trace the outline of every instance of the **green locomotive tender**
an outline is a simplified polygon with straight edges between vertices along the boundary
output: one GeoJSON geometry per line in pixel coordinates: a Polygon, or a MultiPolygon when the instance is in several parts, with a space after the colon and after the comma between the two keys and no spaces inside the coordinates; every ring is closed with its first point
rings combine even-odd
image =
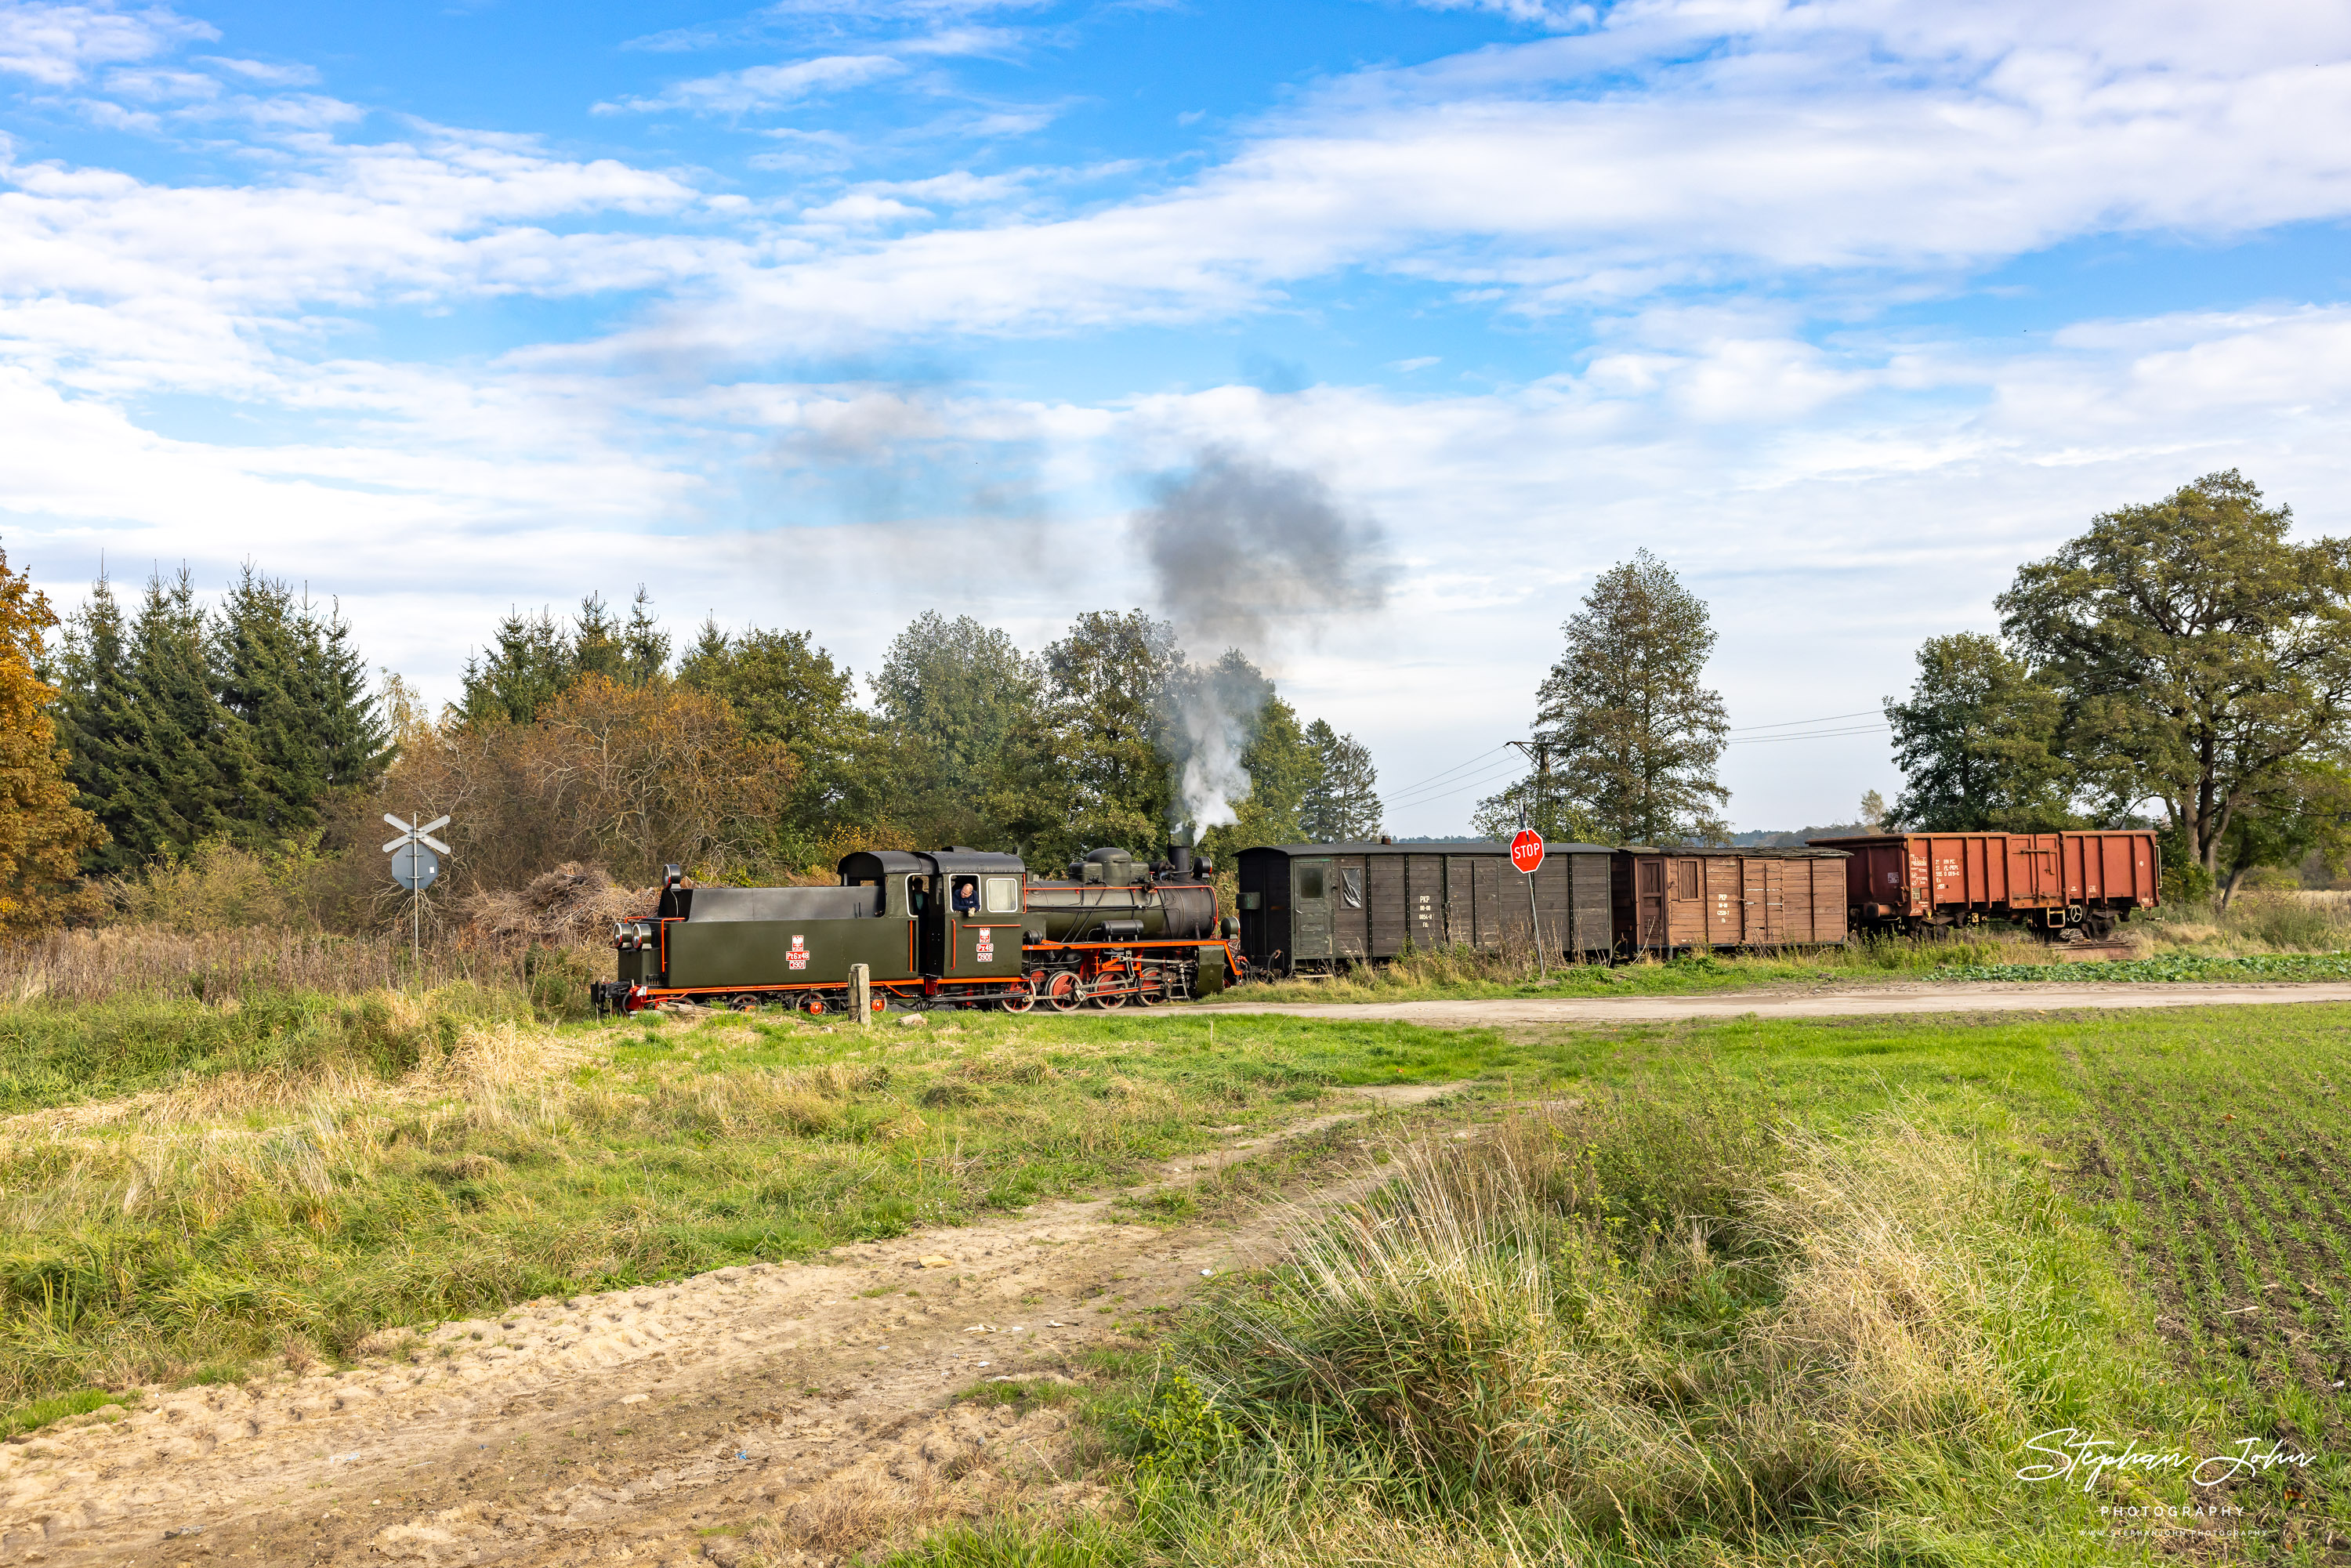
{"type": "Polygon", "coordinates": [[[617,978],[590,987],[598,1011],[631,1011],[678,999],[743,1009],[786,1004],[818,1016],[848,1008],[852,966],[866,966],[871,1007],[982,1006],[1022,1013],[1041,1003],[1056,1010],[1145,1005],[1219,990],[1243,972],[1233,921],[1219,915],[1207,866],[1177,843],[1165,862],[1141,866],[1125,849],[1097,849],[1069,867],[1066,881],[1034,878],[1019,857],[957,847],[931,852],[857,852],[840,862],[837,887],[688,887],[676,866],[668,867],[655,916],[616,925],[617,978]]]}

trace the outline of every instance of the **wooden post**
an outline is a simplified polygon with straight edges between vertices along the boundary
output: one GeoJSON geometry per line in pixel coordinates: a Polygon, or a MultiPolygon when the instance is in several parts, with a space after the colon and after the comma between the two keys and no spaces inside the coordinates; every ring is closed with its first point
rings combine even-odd
{"type": "Polygon", "coordinates": [[[870,1026],[872,1013],[870,989],[870,967],[859,962],[849,967],[849,1003],[861,1028],[870,1026]]]}

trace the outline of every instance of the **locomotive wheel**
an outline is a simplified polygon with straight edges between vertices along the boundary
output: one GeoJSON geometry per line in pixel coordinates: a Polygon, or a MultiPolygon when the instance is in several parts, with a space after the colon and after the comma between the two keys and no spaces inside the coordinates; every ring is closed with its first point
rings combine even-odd
{"type": "Polygon", "coordinates": [[[756,1011],[761,1006],[762,998],[754,993],[743,993],[733,997],[727,1004],[731,1010],[741,1012],[756,1011]]]}
{"type": "Polygon", "coordinates": [[[1046,984],[1043,990],[1043,998],[1053,1010],[1065,1013],[1075,1010],[1082,1000],[1077,977],[1073,971],[1062,970],[1055,973],[1046,984]]]}
{"type": "Polygon", "coordinates": [[[1033,979],[1029,984],[1001,999],[998,1005],[1003,1011],[1017,1014],[1025,1014],[1032,1009],[1037,1000],[1033,979]]]}
{"type": "Polygon", "coordinates": [[[1170,994],[1165,971],[1155,968],[1144,970],[1138,977],[1134,992],[1134,999],[1144,1008],[1158,1005],[1167,1001],[1170,994]]]}
{"type": "Polygon", "coordinates": [[[814,1017],[823,1016],[829,1009],[829,1003],[820,994],[810,993],[800,1004],[803,1011],[810,1016],[814,1017]]]}
{"type": "MultiPolygon", "coordinates": [[[[1117,1010],[1123,1008],[1129,998],[1128,993],[1123,990],[1098,992],[1091,998],[1094,1007],[1104,1011],[1117,1010]]],[[[1104,977],[1108,978],[1123,979],[1126,977],[1104,977]]]]}

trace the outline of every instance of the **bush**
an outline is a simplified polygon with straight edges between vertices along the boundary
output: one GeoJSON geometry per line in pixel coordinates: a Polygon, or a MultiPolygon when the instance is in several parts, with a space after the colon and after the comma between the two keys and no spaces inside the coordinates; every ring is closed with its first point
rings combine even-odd
{"type": "Polygon", "coordinates": [[[2291,895],[2239,895],[2221,916],[2221,928],[2231,936],[2251,938],[2282,950],[2332,952],[2351,945],[2351,924],[2346,924],[2343,911],[2321,901],[2291,895]]]}

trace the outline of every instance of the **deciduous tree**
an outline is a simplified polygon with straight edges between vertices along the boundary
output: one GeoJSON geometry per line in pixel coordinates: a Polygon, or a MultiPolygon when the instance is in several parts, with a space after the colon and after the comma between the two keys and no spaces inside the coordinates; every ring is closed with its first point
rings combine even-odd
{"type": "Polygon", "coordinates": [[[51,712],[57,690],[37,673],[44,655],[45,633],[58,622],[47,599],[0,554],[0,926],[21,928],[44,917],[57,891],[78,873],[81,855],[102,840],[102,831],[91,813],[76,804],[76,787],[66,778],[67,755],[60,749],[51,712]]]}
{"type": "Polygon", "coordinates": [[[2068,799],[2074,773],[2055,749],[2064,706],[2059,695],[2033,680],[2030,670],[1991,636],[1959,633],[1928,640],[1917,651],[1917,674],[1907,700],[1886,699],[1884,707],[1907,788],[1890,809],[1891,824],[1902,830],[2041,831],[2074,824],[2068,799]]]}
{"type": "Polygon", "coordinates": [[[1999,602],[2003,629],[2065,701],[2063,748],[2116,817],[2154,801],[2207,873],[2216,874],[2236,820],[2298,765],[2340,753],[2351,716],[2351,543],[2324,537],[2300,544],[2289,538],[2291,508],[2263,505],[2262,491],[2235,470],[2209,475],[2158,501],[2105,513],[2048,559],[2025,566],[1999,602]]]}
{"type": "Polygon", "coordinates": [[[1059,830],[1041,829],[1031,837],[1040,856],[1070,854],[1089,846],[1123,845],[1140,854],[1164,844],[1175,799],[1174,779],[1159,739],[1165,718],[1165,691],[1181,659],[1172,626],[1137,611],[1085,612],[1045,652],[1050,747],[1061,793],[1059,830]]]}

